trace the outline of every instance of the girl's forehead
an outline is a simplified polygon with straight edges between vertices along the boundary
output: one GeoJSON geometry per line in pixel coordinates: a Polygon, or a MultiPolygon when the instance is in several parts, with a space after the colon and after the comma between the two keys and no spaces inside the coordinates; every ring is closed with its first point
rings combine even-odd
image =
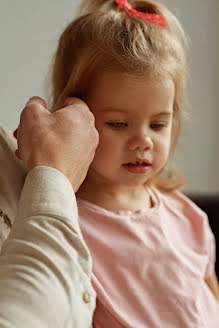
{"type": "Polygon", "coordinates": [[[117,72],[107,72],[97,76],[92,80],[87,97],[88,100],[95,108],[100,109],[107,107],[119,109],[129,108],[153,107],[150,109],[169,108],[173,105],[175,93],[175,86],[173,80],[167,77],[154,78],[150,76],[143,76],[139,77],[117,72]]]}
{"type": "Polygon", "coordinates": [[[90,87],[88,88],[88,92],[91,91],[96,91],[96,92],[100,89],[114,89],[119,91],[120,89],[127,88],[130,90],[138,88],[143,88],[144,90],[149,89],[165,89],[172,88],[174,84],[173,80],[172,80],[168,74],[162,75],[145,74],[145,75],[138,76],[118,71],[109,71],[105,70],[93,76],[91,80],[90,87]]]}

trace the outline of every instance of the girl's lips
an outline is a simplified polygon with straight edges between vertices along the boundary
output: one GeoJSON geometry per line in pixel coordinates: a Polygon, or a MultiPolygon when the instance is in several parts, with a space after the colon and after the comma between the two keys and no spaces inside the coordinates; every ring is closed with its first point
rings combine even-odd
{"type": "Polygon", "coordinates": [[[133,162],[126,163],[123,165],[131,165],[129,166],[134,165],[143,165],[145,166],[150,165],[152,164],[151,160],[146,159],[142,159],[136,158],[138,159],[131,161],[133,162]]]}
{"type": "Polygon", "coordinates": [[[123,167],[129,171],[129,172],[137,174],[145,174],[150,169],[151,165],[142,165],[124,164],[123,167]]]}

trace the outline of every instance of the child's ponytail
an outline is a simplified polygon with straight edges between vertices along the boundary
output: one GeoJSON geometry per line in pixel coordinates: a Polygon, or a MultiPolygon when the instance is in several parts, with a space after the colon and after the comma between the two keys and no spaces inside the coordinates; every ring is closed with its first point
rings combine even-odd
{"type": "Polygon", "coordinates": [[[102,10],[113,9],[115,6],[115,2],[112,0],[83,0],[79,8],[80,8],[79,10],[83,12],[83,14],[87,12],[95,12],[93,11],[104,9],[102,10]]]}
{"type": "MultiPolygon", "coordinates": [[[[85,14],[90,13],[96,11],[105,11],[118,8],[118,4],[113,0],[83,0],[79,8],[79,14],[85,14]]],[[[128,2],[132,7],[140,12],[145,13],[149,13],[153,14],[162,15],[162,11],[160,10],[161,6],[159,3],[159,5],[154,2],[155,1],[145,0],[140,0],[136,1],[130,0],[128,2]]]]}

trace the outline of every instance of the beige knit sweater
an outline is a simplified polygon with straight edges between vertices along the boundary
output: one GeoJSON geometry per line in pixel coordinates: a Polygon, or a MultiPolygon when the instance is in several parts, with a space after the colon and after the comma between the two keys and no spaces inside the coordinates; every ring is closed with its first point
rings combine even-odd
{"type": "Polygon", "coordinates": [[[93,315],[96,305],[96,294],[91,283],[92,259],[88,248],[84,240],[79,227],[76,201],[74,192],[70,182],[61,172],[53,168],[44,166],[35,167],[27,175],[22,161],[18,160],[14,153],[17,148],[17,143],[11,132],[7,128],[0,125],[0,258],[0,328],[36,328],[91,328],[93,315]]]}

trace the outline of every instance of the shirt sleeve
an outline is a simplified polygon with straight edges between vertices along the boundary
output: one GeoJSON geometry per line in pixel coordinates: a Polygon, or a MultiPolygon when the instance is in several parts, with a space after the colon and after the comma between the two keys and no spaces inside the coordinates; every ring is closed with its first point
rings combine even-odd
{"type": "Polygon", "coordinates": [[[59,171],[49,167],[39,166],[34,168],[28,173],[22,191],[16,216],[10,233],[2,248],[0,258],[0,327],[33,328],[54,328],[91,327],[93,315],[96,305],[96,294],[91,283],[92,259],[88,248],[84,240],[79,227],[76,201],[74,192],[69,180],[59,171]]]}
{"type": "Polygon", "coordinates": [[[206,242],[206,252],[208,256],[208,262],[205,275],[205,278],[207,278],[211,276],[215,273],[216,252],[216,240],[214,235],[211,229],[207,215],[206,214],[206,219],[204,227],[205,228],[206,242]]]}

